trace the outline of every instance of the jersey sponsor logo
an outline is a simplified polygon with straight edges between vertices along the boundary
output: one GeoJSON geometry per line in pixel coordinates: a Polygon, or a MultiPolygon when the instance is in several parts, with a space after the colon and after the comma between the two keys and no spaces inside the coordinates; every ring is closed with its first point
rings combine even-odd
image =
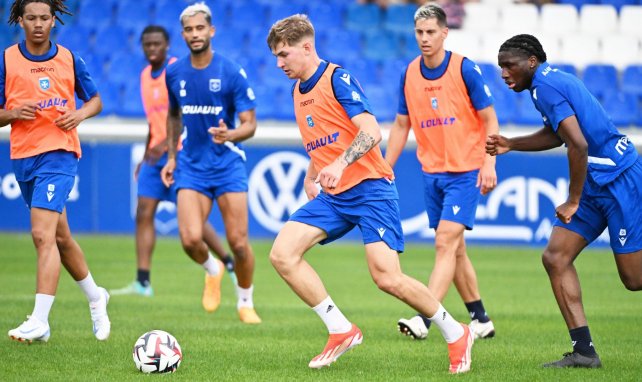
{"type": "Polygon", "coordinates": [[[219,92],[221,89],[221,80],[219,79],[210,79],[209,82],[209,90],[212,92],[219,92]]]}
{"type": "Polygon", "coordinates": [[[308,127],[312,128],[313,126],[314,128],[314,122],[311,115],[306,115],[306,120],[308,127]]]}
{"type": "Polygon", "coordinates": [[[437,118],[425,120],[421,121],[420,125],[422,129],[425,128],[429,128],[438,126],[453,125],[457,118],[453,117],[445,117],[443,118],[437,118]]]}
{"type": "Polygon", "coordinates": [[[350,79],[351,79],[349,74],[347,73],[343,73],[345,74],[341,75],[340,79],[346,83],[348,85],[350,85],[350,79]]]}
{"type": "Polygon", "coordinates": [[[309,165],[309,160],[306,156],[290,151],[278,151],[264,158],[256,164],[249,177],[248,204],[254,218],[267,230],[276,233],[280,230],[291,214],[308,201],[303,184],[309,165]]]}
{"type": "Polygon", "coordinates": [[[303,107],[309,105],[314,104],[314,99],[308,99],[310,100],[305,100],[300,102],[300,107],[303,107]]]}
{"type": "Polygon", "coordinates": [[[179,83],[179,84],[181,88],[179,91],[180,98],[181,97],[186,97],[187,95],[186,89],[185,88],[186,82],[185,80],[181,80],[179,83]]]}
{"type": "Polygon", "coordinates": [[[42,77],[38,79],[40,88],[43,90],[49,90],[51,85],[50,83],[50,79],[47,77],[42,77]]]}
{"type": "Polygon", "coordinates": [[[40,67],[36,68],[32,68],[30,71],[31,74],[35,74],[47,72],[54,72],[55,70],[55,68],[51,67],[40,67]]]}
{"type": "Polygon", "coordinates": [[[352,91],[352,99],[355,101],[361,101],[361,97],[360,97],[359,93],[355,92],[357,91],[352,91]]]}
{"type": "Polygon", "coordinates": [[[438,101],[436,97],[431,97],[431,104],[432,108],[436,110],[437,108],[438,110],[438,101]]]}
{"type": "Polygon", "coordinates": [[[195,114],[208,115],[217,115],[223,111],[223,107],[219,106],[203,105],[184,105],[182,108],[183,115],[191,115],[195,114]]]}
{"type": "Polygon", "coordinates": [[[37,107],[42,110],[45,109],[53,107],[66,107],[68,101],[69,100],[56,97],[46,99],[38,102],[37,107]]]}
{"type": "Polygon", "coordinates": [[[429,87],[425,87],[424,90],[425,92],[429,92],[440,91],[442,88],[442,86],[431,86],[429,87]]]}
{"type": "Polygon", "coordinates": [[[305,148],[306,148],[306,152],[310,152],[316,150],[317,148],[332,144],[333,143],[337,141],[339,134],[339,132],[335,132],[331,134],[324,137],[318,138],[313,141],[306,143],[305,148]]]}

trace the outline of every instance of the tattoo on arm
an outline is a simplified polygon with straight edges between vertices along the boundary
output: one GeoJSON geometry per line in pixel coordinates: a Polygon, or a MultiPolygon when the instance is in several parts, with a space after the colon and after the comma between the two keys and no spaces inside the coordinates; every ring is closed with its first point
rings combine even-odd
{"type": "Polygon", "coordinates": [[[355,138],[349,147],[345,152],[344,157],[345,162],[349,165],[353,163],[363,156],[371,149],[375,146],[375,139],[366,133],[361,130],[355,138]]]}

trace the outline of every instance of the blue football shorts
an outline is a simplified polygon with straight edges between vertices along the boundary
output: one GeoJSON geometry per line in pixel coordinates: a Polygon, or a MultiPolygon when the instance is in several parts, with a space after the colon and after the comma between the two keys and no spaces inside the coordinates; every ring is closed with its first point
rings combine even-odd
{"type": "Polygon", "coordinates": [[[164,185],[161,178],[161,171],[167,161],[167,153],[165,153],[156,163],[152,164],[143,161],[138,176],[138,186],[137,193],[138,197],[145,197],[162,201],[176,202],[176,195],[175,186],[171,185],[169,188],[164,185]]]}
{"type": "Polygon", "coordinates": [[[428,214],[430,228],[436,229],[442,219],[462,224],[469,230],[472,230],[474,223],[476,211],[480,197],[480,189],[476,186],[479,170],[459,173],[423,173],[424,187],[424,196],[427,214],[428,214]]]}
{"type": "Polygon", "coordinates": [[[248,177],[245,162],[240,159],[232,161],[228,167],[215,173],[210,176],[206,177],[196,173],[190,169],[177,167],[175,174],[175,188],[177,193],[181,189],[191,189],[207,196],[213,200],[226,193],[233,192],[248,192],[248,177]]]}
{"type": "Polygon", "coordinates": [[[577,212],[572,218],[569,224],[562,223],[558,218],[553,225],[566,228],[580,235],[589,243],[593,242],[608,226],[611,248],[615,254],[623,254],[635,252],[642,249],[642,189],[642,163],[640,157],[636,162],[610,183],[600,186],[590,179],[590,174],[585,183],[577,212]]]}
{"type": "MultiPolygon", "coordinates": [[[[361,197],[343,199],[339,197],[322,192],[314,199],[308,202],[291,215],[289,220],[299,222],[319,228],[326,232],[327,236],[320,244],[326,244],[341,238],[356,226],[358,226],[362,234],[363,243],[366,244],[383,241],[392,249],[398,252],[404,252],[404,241],[399,209],[397,198],[374,200],[364,196],[373,194],[364,192],[365,188],[369,187],[373,181],[365,181],[345,192],[350,192],[361,197]]],[[[396,196],[396,185],[383,180],[393,188],[396,196]]]]}
{"type": "Polygon", "coordinates": [[[28,158],[13,160],[14,171],[24,200],[30,209],[34,207],[45,209],[62,213],[65,207],[66,202],[73,188],[78,165],[78,159],[74,153],[59,150],[41,154],[28,158]]]}

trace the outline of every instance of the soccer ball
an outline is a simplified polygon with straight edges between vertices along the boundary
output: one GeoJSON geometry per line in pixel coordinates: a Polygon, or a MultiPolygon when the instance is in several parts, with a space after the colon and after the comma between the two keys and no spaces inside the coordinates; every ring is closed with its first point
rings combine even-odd
{"type": "Polygon", "coordinates": [[[161,330],[153,330],[144,334],[138,338],[133,348],[133,359],[137,368],[144,373],[163,373],[174,372],[179,366],[182,360],[182,351],[176,339],[170,334],[161,330]]]}

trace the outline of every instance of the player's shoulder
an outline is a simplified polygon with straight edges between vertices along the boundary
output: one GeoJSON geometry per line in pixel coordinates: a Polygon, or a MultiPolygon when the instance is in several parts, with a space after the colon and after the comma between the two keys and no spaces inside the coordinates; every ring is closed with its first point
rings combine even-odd
{"type": "Polygon", "coordinates": [[[178,58],[169,61],[171,62],[167,65],[166,70],[166,77],[170,77],[175,75],[186,67],[186,65],[191,65],[190,61],[189,60],[189,56],[185,56],[185,57],[178,58]]]}

